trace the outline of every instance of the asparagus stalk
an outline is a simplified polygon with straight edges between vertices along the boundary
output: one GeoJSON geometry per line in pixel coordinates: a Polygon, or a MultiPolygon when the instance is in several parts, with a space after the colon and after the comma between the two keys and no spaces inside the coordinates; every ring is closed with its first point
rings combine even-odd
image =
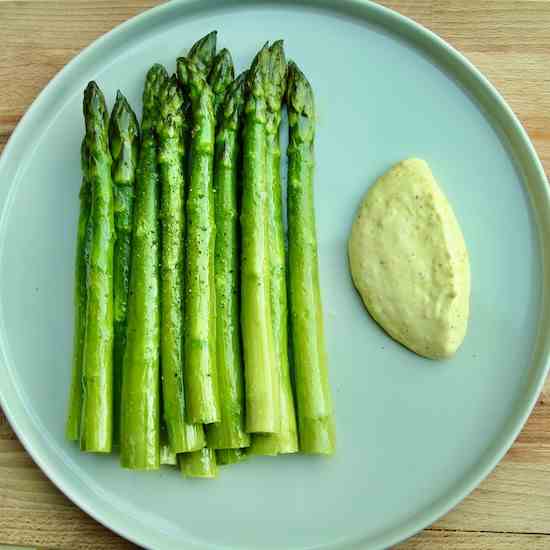
{"type": "Polygon", "coordinates": [[[88,156],[88,174],[92,196],[90,220],[91,226],[88,286],[82,372],[82,411],[80,435],[80,446],[83,451],[94,452],[110,452],[112,448],[113,404],[113,366],[112,362],[113,344],[113,289],[112,266],[115,235],[114,230],[114,205],[111,172],[112,161],[109,149],[108,134],[108,114],[104,96],[95,82],[90,82],[84,93],[84,114],[86,129],[85,139],[88,156]]]}
{"type": "Polygon", "coordinates": [[[254,434],[251,449],[252,454],[273,455],[280,453],[294,453],[298,451],[298,441],[294,403],[289,370],[288,350],[286,266],[285,233],[283,223],[283,204],[280,165],[281,156],[280,145],[280,127],[282,108],[282,102],[286,86],[286,63],[282,41],[276,41],[270,48],[269,76],[266,82],[267,114],[267,122],[266,126],[267,140],[266,155],[268,230],[268,237],[270,244],[270,288],[274,354],[280,380],[280,410],[281,422],[279,434],[254,434]]]}
{"type": "Polygon", "coordinates": [[[247,449],[235,448],[233,449],[221,449],[216,451],[216,460],[218,465],[228,465],[238,463],[243,461],[247,459],[248,457],[247,449]]]}
{"type": "Polygon", "coordinates": [[[124,468],[149,470],[159,468],[160,461],[159,424],[159,356],[160,326],[159,269],[159,229],[158,225],[159,205],[159,178],[157,160],[157,143],[155,131],[159,108],[159,91],[169,77],[162,65],[154,65],[147,73],[143,95],[142,142],[137,174],[134,219],[134,228],[132,236],[132,260],[128,309],[128,323],[127,342],[123,365],[121,416],[120,461],[124,468]]]}
{"type": "Polygon", "coordinates": [[[246,73],[242,73],[227,89],[226,96],[219,113],[215,152],[214,175],[215,203],[215,220],[217,231],[215,250],[216,298],[217,305],[216,324],[217,346],[217,364],[219,387],[221,422],[207,426],[207,446],[217,449],[224,449],[245,447],[250,444],[250,437],[245,431],[244,388],[239,311],[239,240],[238,213],[240,142],[241,115],[244,103],[244,88],[246,73]]]}
{"type": "MultiPolygon", "coordinates": [[[[188,54],[188,59],[196,65],[198,71],[205,79],[210,71],[213,63],[216,51],[216,32],[214,31],[202,38],[194,44],[188,54]]],[[[205,475],[208,477],[211,473],[212,462],[208,451],[204,450],[180,455],[180,467],[182,472],[187,471],[191,476],[195,470],[200,478],[205,475]],[[202,458],[204,454],[206,458],[202,458]]],[[[184,118],[184,126],[183,130],[186,149],[190,154],[187,155],[188,159],[186,166],[186,173],[190,181],[192,180],[192,163],[191,159],[193,134],[194,123],[193,110],[192,104],[190,100],[188,87],[184,87],[187,93],[185,98],[186,100],[183,111],[189,114],[184,118]]],[[[184,330],[186,325],[184,315],[184,330]]],[[[188,377],[184,377],[185,382],[188,377]]],[[[186,413],[188,416],[188,409],[186,413]]]]}
{"type": "Polygon", "coordinates": [[[189,58],[179,58],[177,64],[178,78],[190,96],[192,124],[190,184],[186,207],[187,225],[186,246],[187,260],[185,310],[185,340],[184,347],[185,367],[184,376],[187,419],[193,423],[211,423],[220,421],[216,359],[216,311],[214,273],[214,249],[215,237],[213,179],[213,161],[215,122],[213,108],[213,94],[199,65],[189,58]]]}
{"type": "Polygon", "coordinates": [[[207,447],[205,447],[198,451],[178,455],[179,457],[180,471],[187,477],[212,478],[217,477],[217,472],[216,451],[207,447]]]}
{"type": "Polygon", "coordinates": [[[113,364],[113,443],[118,446],[120,434],[120,409],[122,378],[122,365],[126,343],[127,315],[131,250],[131,240],[134,198],[134,189],[139,150],[139,126],[137,118],[123,94],[118,90],[115,104],[111,114],[109,125],[110,152],[113,160],[112,177],[114,185],[114,220],[116,236],[113,264],[114,304],[114,341],[113,364]]]}
{"type": "Polygon", "coordinates": [[[245,368],[246,426],[248,432],[277,433],[280,429],[279,375],[275,366],[273,344],[270,294],[266,191],[266,139],[267,109],[265,85],[269,72],[270,52],[266,44],[255,57],[246,80],[247,98],[245,103],[243,137],[243,185],[241,219],[242,239],[241,290],[241,319],[245,368]]]}
{"type": "Polygon", "coordinates": [[[185,408],[183,378],[183,299],[184,239],[185,228],[184,209],[184,187],[183,158],[184,154],[183,117],[182,112],[183,98],[175,76],[165,82],[160,92],[159,103],[160,107],[157,128],[159,143],[158,160],[160,173],[161,193],[161,238],[162,242],[161,261],[161,336],[160,347],[164,416],[171,448],[174,453],[193,451],[204,447],[205,442],[203,426],[199,424],[190,424],[185,421],[185,408]]]}
{"type": "Polygon", "coordinates": [[[289,119],[288,170],[288,221],[290,308],[299,430],[301,451],[308,453],[332,454],[335,449],[334,419],[328,378],[319,277],[313,189],[315,117],[313,92],[309,82],[297,66],[291,61],[288,66],[288,78],[287,99],[289,119]]]}
{"type": "Polygon", "coordinates": [[[66,438],[71,441],[79,441],[80,433],[82,394],[82,373],[83,351],[86,323],[87,281],[90,248],[91,226],[90,222],[91,202],[91,191],[87,173],[88,169],[88,156],[86,146],[86,141],[84,138],[81,149],[81,167],[83,176],[79,195],[80,201],[80,209],[77,230],[76,261],[75,270],[74,304],[75,308],[74,317],[74,331],[72,376],[69,397],[69,404],[66,425],[66,438]]]}

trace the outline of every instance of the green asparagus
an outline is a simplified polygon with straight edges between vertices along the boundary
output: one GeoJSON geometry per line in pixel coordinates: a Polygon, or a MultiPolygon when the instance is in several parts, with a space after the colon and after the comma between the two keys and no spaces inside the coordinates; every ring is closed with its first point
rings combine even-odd
{"type": "Polygon", "coordinates": [[[243,339],[246,391],[246,426],[248,432],[277,433],[280,429],[279,373],[275,365],[273,343],[270,295],[268,237],[266,191],[266,141],[267,108],[265,86],[269,73],[270,53],[266,44],[255,58],[247,77],[247,97],[245,105],[243,136],[243,185],[241,219],[242,239],[241,280],[241,320],[243,339]]]}
{"type": "Polygon", "coordinates": [[[270,455],[299,452],[329,455],[335,453],[336,439],[324,336],[314,204],[315,107],[312,86],[294,62],[287,65],[282,40],[262,47],[249,69],[235,79],[233,61],[227,48],[216,53],[217,33],[213,31],[195,43],[186,57],[178,58],[176,74],[170,78],[162,64],[151,67],[145,80],[141,134],[136,116],[120,91],[109,120],[104,96],[94,81],[89,83],[84,94],[85,134],[81,149],[82,177],[77,235],[74,297],[75,305],[72,375],[65,432],[68,440],[79,440],[82,451],[106,453],[119,444],[121,465],[129,469],[154,470],[162,464],[178,466],[185,477],[216,478],[218,465],[239,463],[251,454],[270,455]],[[288,253],[283,222],[280,131],[283,101],[287,103],[289,124],[287,212],[288,216],[288,253]]]}
{"type": "Polygon", "coordinates": [[[313,187],[315,116],[313,92],[309,82],[297,66],[291,62],[288,67],[287,99],[289,119],[288,172],[288,226],[290,307],[298,417],[301,451],[308,453],[333,454],[335,447],[334,418],[328,378],[319,278],[317,242],[314,210],[313,187]]]}
{"type": "Polygon", "coordinates": [[[219,387],[221,422],[208,426],[207,433],[208,446],[217,449],[224,449],[244,447],[250,445],[250,438],[245,429],[243,368],[240,341],[241,337],[239,313],[239,265],[238,196],[240,191],[238,183],[239,172],[241,115],[244,104],[244,85],[247,73],[242,73],[228,88],[225,101],[221,107],[216,140],[214,176],[216,237],[215,250],[216,300],[217,304],[216,323],[217,349],[217,364],[219,387]]]}
{"type": "Polygon", "coordinates": [[[80,210],[77,228],[77,239],[76,254],[74,300],[75,309],[74,318],[74,331],[72,376],[70,388],[68,414],[66,424],[66,436],[68,440],[75,441],[79,440],[80,434],[82,395],[82,373],[83,351],[86,323],[87,281],[90,248],[91,226],[90,222],[91,200],[91,190],[87,175],[88,169],[88,155],[86,147],[86,142],[84,138],[81,149],[81,166],[83,177],[79,195],[80,199],[80,210]]]}
{"type": "Polygon", "coordinates": [[[95,82],[90,82],[84,93],[84,114],[86,129],[85,137],[88,156],[88,166],[87,175],[91,189],[91,220],[90,253],[88,277],[88,291],[86,305],[86,327],[84,339],[82,374],[82,404],[80,438],[80,446],[83,451],[94,452],[110,452],[112,448],[113,406],[113,280],[112,267],[115,235],[113,187],[111,172],[112,161],[109,149],[108,132],[108,114],[104,96],[95,82]]]}
{"type": "Polygon", "coordinates": [[[161,260],[161,334],[160,347],[164,417],[171,449],[175,453],[194,451],[200,449],[205,445],[203,425],[186,423],[185,418],[185,409],[183,377],[183,274],[185,221],[184,216],[184,179],[183,166],[184,146],[182,105],[183,97],[175,77],[167,80],[161,90],[159,100],[160,110],[157,125],[159,144],[158,160],[160,172],[161,196],[161,239],[162,243],[161,260]]]}
{"type": "Polygon", "coordinates": [[[263,455],[274,455],[280,453],[294,453],[298,451],[298,440],[294,402],[290,377],[288,355],[286,264],[285,237],[283,222],[283,203],[280,166],[281,155],[280,146],[280,129],[282,102],[286,87],[286,63],[282,41],[277,41],[270,48],[269,76],[266,83],[267,113],[267,148],[266,152],[268,227],[268,236],[270,244],[270,287],[274,353],[280,379],[280,410],[281,422],[279,434],[255,434],[252,439],[251,453],[263,455]]]}
{"type": "Polygon", "coordinates": [[[213,163],[215,123],[213,108],[213,94],[198,64],[187,58],[179,58],[177,64],[179,81],[190,96],[192,122],[190,154],[191,158],[190,183],[186,207],[187,224],[186,247],[187,261],[184,317],[185,331],[185,365],[184,376],[187,418],[189,422],[206,424],[220,421],[216,359],[216,312],[214,270],[214,249],[215,237],[213,179],[213,163]]]}
{"type": "Polygon", "coordinates": [[[159,432],[159,348],[160,344],[159,247],[159,178],[157,160],[157,143],[155,131],[159,108],[159,92],[169,76],[162,65],[154,65],[147,73],[143,96],[142,141],[137,174],[134,219],[134,228],[132,236],[132,260],[128,309],[128,323],[127,342],[123,365],[121,417],[120,457],[122,466],[132,469],[157,469],[160,463],[159,432]]]}
{"type": "Polygon", "coordinates": [[[126,343],[127,313],[131,251],[131,239],[133,215],[134,189],[139,150],[139,126],[137,118],[123,94],[118,90],[115,104],[110,118],[109,129],[110,150],[113,161],[112,170],[112,177],[114,185],[114,219],[116,236],[113,263],[114,305],[113,399],[113,443],[118,446],[120,434],[120,408],[122,377],[122,365],[126,343]]]}
{"type": "Polygon", "coordinates": [[[213,478],[217,477],[217,472],[216,451],[205,446],[203,449],[197,451],[178,455],[179,459],[180,471],[187,477],[209,478],[213,478]]]}

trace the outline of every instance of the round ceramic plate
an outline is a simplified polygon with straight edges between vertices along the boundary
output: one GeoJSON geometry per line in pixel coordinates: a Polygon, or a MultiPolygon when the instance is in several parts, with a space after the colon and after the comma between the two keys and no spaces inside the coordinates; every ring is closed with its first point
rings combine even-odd
{"type": "Polygon", "coordinates": [[[548,367],[550,330],[544,285],[549,273],[540,250],[549,248],[550,203],[542,167],[520,124],[495,90],[463,57],[430,32],[385,8],[357,0],[266,2],[216,0],[171,2],[136,18],[102,38],[71,62],[42,92],[15,131],[0,160],[0,284],[1,404],[22,442],[48,476],[83,509],[120,534],[149,548],[280,548],[384,548],[415,533],[457,504],[498,462],[518,434],[535,401],[548,367]],[[83,455],[63,437],[71,358],[73,268],[80,179],[79,146],[83,132],[81,100],[86,81],[96,78],[111,102],[120,87],[138,111],[145,72],[153,62],[162,62],[173,71],[176,56],[211,29],[219,29],[219,43],[230,48],[239,69],[245,68],[264,41],[284,38],[288,55],[299,63],[314,85],[318,110],[316,206],[326,330],[337,421],[338,450],[334,459],[300,456],[255,459],[223,470],[217,481],[186,480],[169,468],[153,474],[122,471],[115,456],[83,455]],[[410,156],[426,158],[454,208],[469,246],[472,269],[471,321],[465,342],[453,359],[439,363],[417,357],[388,338],[368,316],[350,281],[345,248],[354,212],[367,188],[394,163],[410,156]]]}

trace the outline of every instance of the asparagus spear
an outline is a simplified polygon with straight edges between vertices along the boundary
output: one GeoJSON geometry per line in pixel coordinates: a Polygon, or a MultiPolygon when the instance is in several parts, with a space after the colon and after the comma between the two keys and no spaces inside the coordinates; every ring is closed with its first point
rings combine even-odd
{"type": "Polygon", "coordinates": [[[184,214],[184,176],[182,163],[184,154],[183,117],[182,112],[183,98],[175,76],[165,82],[160,92],[159,101],[160,107],[157,128],[159,143],[158,160],[160,172],[161,194],[161,236],[162,240],[161,263],[161,335],[160,346],[164,418],[172,451],[178,453],[197,450],[203,447],[205,443],[203,427],[199,424],[190,424],[185,421],[185,407],[183,381],[183,290],[184,234],[185,225],[184,214]]]}
{"type": "Polygon", "coordinates": [[[241,219],[242,240],[241,289],[241,319],[244,355],[246,400],[246,426],[248,432],[276,433],[280,430],[279,397],[279,375],[275,365],[274,358],[269,280],[269,269],[266,191],[266,113],[267,109],[265,87],[269,71],[270,54],[267,43],[255,57],[247,77],[247,97],[245,105],[243,136],[243,185],[241,219]]]}
{"type": "Polygon", "coordinates": [[[192,124],[190,184],[186,207],[187,223],[186,248],[187,258],[185,309],[185,367],[184,376],[187,419],[193,423],[211,423],[220,421],[216,365],[216,312],[214,274],[214,250],[215,236],[213,182],[213,162],[215,122],[213,110],[213,94],[199,65],[191,59],[179,58],[177,64],[178,78],[190,96],[192,124]]]}
{"type": "Polygon", "coordinates": [[[205,447],[198,451],[178,455],[179,457],[180,471],[187,477],[212,478],[217,477],[216,451],[207,447],[205,447]]]}
{"type": "Polygon", "coordinates": [[[236,448],[234,449],[221,449],[216,451],[216,460],[218,465],[228,465],[238,463],[243,461],[247,459],[248,457],[247,449],[236,448]]]}
{"type": "MultiPolygon", "coordinates": [[[[193,45],[188,54],[188,59],[196,65],[197,69],[204,78],[209,74],[213,63],[216,51],[216,32],[214,31],[202,38],[193,45]]],[[[192,106],[188,92],[185,97],[185,103],[182,110],[188,115],[184,118],[184,125],[183,129],[185,148],[191,154],[187,154],[186,173],[191,182],[192,176],[191,147],[193,136],[193,115],[192,106]]],[[[180,455],[180,466],[182,471],[187,470],[192,476],[193,470],[197,470],[200,476],[200,467],[202,463],[199,459],[206,453],[206,459],[210,457],[207,451],[199,451],[180,455]]],[[[211,461],[207,460],[206,465],[212,465],[211,461]]],[[[189,92],[188,86],[184,88],[189,92]]],[[[185,328],[185,316],[184,318],[184,330],[185,328]]]]}
{"type": "Polygon", "coordinates": [[[250,444],[250,438],[245,429],[243,368],[241,351],[238,290],[239,272],[238,209],[240,144],[239,139],[242,111],[244,103],[244,85],[247,73],[242,73],[227,89],[225,101],[219,111],[218,128],[216,139],[214,171],[215,207],[215,218],[217,233],[215,248],[216,299],[217,305],[216,324],[217,346],[217,364],[219,387],[221,422],[208,426],[207,433],[208,447],[219,449],[246,447],[250,444]]]}
{"type": "Polygon", "coordinates": [[[287,98],[289,121],[288,170],[288,223],[290,306],[298,417],[301,450],[308,453],[333,454],[335,446],[334,419],[328,378],[319,277],[313,193],[315,117],[313,92],[309,82],[297,66],[291,61],[288,67],[288,79],[287,98]]]}
{"type": "Polygon", "coordinates": [[[213,61],[211,69],[208,78],[208,82],[214,95],[213,104],[215,118],[218,125],[220,120],[220,109],[223,103],[227,87],[234,79],[234,67],[230,52],[224,48],[216,55],[213,61]]]}
{"type": "Polygon", "coordinates": [[[112,159],[109,151],[108,132],[108,114],[104,96],[95,82],[90,82],[84,93],[84,114],[86,129],[85,139],[88,156],[88,176],[92,195],[90,221],[91,226],[89,271],[82,372],[82,412],[80,436],[80,446],[83,451],[96,452],[110,452],[112,447],[113,402],[113,366],[112,362],[113,344],[113,287],[112,266],[115,235],[114,222],[113,188],[111,174],[112,159]]]}
{"type": "Polygon", "coordinates": [[[113,396],[113,443],[118,446],[120,427],[120,408],[122,377],[122,365],[126,343],[127,311],[131,250],[131,240],[134,198],[134,188],[139,151],[139,126],[137,118],[123,94],[118,90],[115,104],[111,114],[109,125],[110,152],[113,160],[112,177],[114,185],[114,220],[116,236],[113,264],[114,306],[113,396]]]}
{"type": "Polygon", "coordinates": [[[165,68],[155,64],[147,73],[143,95],[142,142],[137,174],[134,219],[134,228],[132,236],[132,260],[128,309],[128,323],[127,342],[123,365],[121,416],[120,459],[123,467],[134,469],[158,469],[160,462],[159,435],[159,341],[160,315],[159,292],[159,229],[158,224],[159,206],[158,202],[159,182],[157,159],[157,144],[155,130],[159,107],[158,97],[160,89],[168,78],[165,68]]]}
{"type": "Polygon", "coordinates": [[[255,434],[252,439],[251,453],[263,455],[274,455],[278,453],[294,453],[298,451],[298,440],[293,396],[290,378],[288,354],[286,265],[285,235],[283,223],[283,204],[280,165],[280,127],[283,98],[286,86],[286,63],[282,41],[276,41],[270,48],[269,76],[266,82],[267,114],[267,159],[266,163],[267,183],[268,236],[270,244],[270,287],[274,353],[280,379],[280,408],[281,422],[279,434],[255,434]]]}
{"type": "Polygon", "coordinates": [[[79,195],[80,201],[80,209],[77,230],[74,300],[75,309],[72,377],[69,396],[69,405],[66,426],[66,436],[68,440],[75,441],[79,440],[80,434],[81,409],[82,401],[82,371],[83,349],[86,325],[87,279],[90,249],[91,226],[90,222],[91,200],[91,190],[87,175],[88,167],[88,162],[85,138],[82,143],[81,152],[82,182],[79,195]]]}

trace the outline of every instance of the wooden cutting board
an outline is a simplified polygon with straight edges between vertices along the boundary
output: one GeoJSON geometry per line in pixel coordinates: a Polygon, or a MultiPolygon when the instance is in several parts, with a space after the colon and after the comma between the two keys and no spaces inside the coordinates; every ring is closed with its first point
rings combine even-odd
{"type": "MultiPolygon", "coordinates": [[[[382,3],[414,19],[434,31],[466,55],[499,89],[525,126],[548,172],[550,168],[550,0],[393,0],[382,3]]],[[[550,549],[550,384],[549,380],[530,419],[513,447],[493,473],[458,507],[431,527],[399,546],[401,550],[442,548],[466,550],[501,549],[550,549]]],[[[67,62],[95,39],[120,23],[158,3],[150,0],[0,0],[0,151],[5,144],[18,121],[40,91],[67,62]]],[[[0,544],[22,545],[72,550],[82,549],[135,548],[78,509],[54,487],[25,452],[0,411],[0,544]]]]}

